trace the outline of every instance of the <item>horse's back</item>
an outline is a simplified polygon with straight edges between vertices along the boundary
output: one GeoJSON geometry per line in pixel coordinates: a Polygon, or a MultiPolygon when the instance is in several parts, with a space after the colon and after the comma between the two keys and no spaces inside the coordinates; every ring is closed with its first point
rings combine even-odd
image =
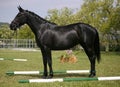
{"type": "Polygon", "coordinates": [[[76,23],[63,26],[57,26],[53,28],[54,30],[62,32],[61,31],[63,32],[61,33],[68,32],[74,30],[78,32],[85,33],[83,32],[93,33],[93,34],[97,33],[97,30],[92,26],[86,23],[82,23],[78,22],[80,23],[76,23]]]}

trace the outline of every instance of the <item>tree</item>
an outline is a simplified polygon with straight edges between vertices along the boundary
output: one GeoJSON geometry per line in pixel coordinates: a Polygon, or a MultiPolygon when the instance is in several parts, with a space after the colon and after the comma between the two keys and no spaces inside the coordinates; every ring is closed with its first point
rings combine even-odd
{"type": "Polygon", "coordinates": [[[96,27],[96,30],[97,28],[99,32],[101,37],[101,41],[102,45],[104,45],[106,49],[106,51],[109,51],[110,50],[109,47],[114,44],[117,48],[119,47],[120,48],[118,44],[120,43],[119,39],[119,35],[118,32],[119,34],[120,20],[120,0],[85,0],[84,4],[83,4],[81,9],[76,13],[76,18],[78,18],[80,19],[76,21],[79,21],[84,22],[89,24],[95,27],[96,27]],[[115,44],[113,43],[117,43],[115,44]]]}
{"type": "Polygon", "coordinates": [[[53,9],[48,11],[48,16],[46,17],[47,19],[48,20],[55,23],[59,25],[65,25],[69,24],[74,23],[73,20],[74,16],[73,12],[74,14],[74,10],[66,7],[59,10],[55,9],[53,9]]]}
{"type": "Polygon", "coordinates": [[[25,25],[21,27],[19,31],[18,29],[17,38],[20,39],[34,39],[34,35],[32,31],[31,30],[28,25],[25,25]]]}
{"type": "Polygon", "coordinates": [[[1,24],[0,29],[0,39],[11,39],[12,37],[12,32],[9,27],[9,24],[1,24]]]}

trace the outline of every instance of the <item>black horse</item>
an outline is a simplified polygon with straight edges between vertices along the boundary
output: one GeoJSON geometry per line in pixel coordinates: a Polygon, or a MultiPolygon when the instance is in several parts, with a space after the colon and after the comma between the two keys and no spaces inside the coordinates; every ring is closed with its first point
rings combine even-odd
{"type": "Polygon", "coordinates": [[[27,10],[25,10],[19,6],[19,8],[18,6],[19,12],[15,18],[11,23],[10,26],[11,30],[16,30],[21,26],[25,24],[29,25],[29,26],[33,32],[35,36],[35,37],[38,47],[40,47],[42,53],[43,59],[44,69],[43,78],[52,78],[53,76],[52,61],[51,54],[51,50],[63,50],[71,48],[76,45],[79,44],[83,47],[90,61],[91,65],[90,75],[88,76],[92,77],[96,75],[95,66],[95,61],[97,57],[98,63],[100,60],[100,53],[99,38],[97,30],[93,27],[87,24],[83,23],[77,23],[64,26],[58,26],[54,23],[48,21],[44,19],[32,12],[27,10]],[[49,67],[49,75],[48,77],[47,63],[49,67]]]}

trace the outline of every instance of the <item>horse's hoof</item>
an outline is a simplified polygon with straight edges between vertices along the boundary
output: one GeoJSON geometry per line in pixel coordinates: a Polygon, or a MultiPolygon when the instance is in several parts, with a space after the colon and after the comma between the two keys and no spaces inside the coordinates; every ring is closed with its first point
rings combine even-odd
{"type": "Polygon", "coordinates": [[[53,74],[51,74],[48,76],[48,80],[49,79],[53,78],[53,74]]]}
{"type": "Polygon", "coordinates": [[[52,79],[54,77],[52,76],[48,76],[47,79],[52,79]]]}
{"type": "Polygon", "coordinates": [[[42,75],[44,76],[40,77],[43,79],[47,79],[47,76],[42,75]]]}
{"type": "Polygon", "coordinates": [[[89,77],[95,77],[96,76],[95,72],[94,74],[90,74],[89,77]]]}
{"type": "Polygon", "coordinates": [[[89,77],[95,77],[96,75],[96,71],[95,70],[91,70],[89,77]]]}

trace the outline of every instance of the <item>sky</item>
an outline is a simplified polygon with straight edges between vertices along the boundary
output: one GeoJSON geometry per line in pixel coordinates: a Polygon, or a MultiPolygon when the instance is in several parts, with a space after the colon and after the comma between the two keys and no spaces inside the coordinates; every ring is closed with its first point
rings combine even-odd
{"type": "Polygon", "coordinates": [[[19,4],[23,9],[31,11],[35,13],[44,18],[45,16],[46,18],[48,10],[53,9],[60,9],[66,7],[74,9],[78,8],[79,9],[83,3],[83,0],[0,0],[0,22],[6,22],[10,23],[14,18],[18,12],[17,6],[18,8],[19,4]]]}

